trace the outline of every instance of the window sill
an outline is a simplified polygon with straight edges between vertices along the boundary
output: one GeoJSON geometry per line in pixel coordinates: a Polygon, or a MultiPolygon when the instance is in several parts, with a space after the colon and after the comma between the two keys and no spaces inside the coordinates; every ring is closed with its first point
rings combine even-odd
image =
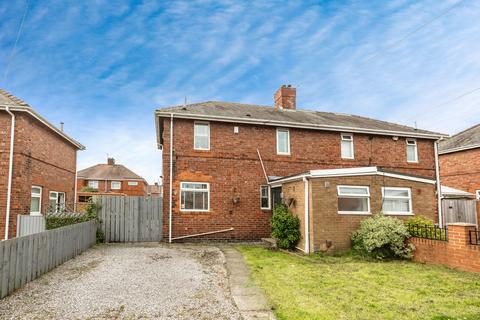
{"type": "Polygon", "coordinates": [[[30,213],[30,216],[42,216],[42,214],[40,213],[30,213]]]}
{"type": "Polygon", "coordinates": [[[373,213],[369,212],[358,212],[342,211],[338,211],[338,214],[341,215],[370,215],[373,213]]]}
{"type": "Polygon", "coordinates": [[[210,149],[199,149],[195,148],[192,150],[197,151],[210,151],[210,149]]]}
{"type": "Polygon", "coordinates": [[[278,153],[275,155],[282,156],[291,156],[291,154],[289,153],[278,153]]]}
{"type": "Polygon", "coordinates": [[[208,210],[184,210],[180,209],[180,213],[189,214],[207,214],[211,212],[208,210]]]}
{"type": "Polygon", "coordinates": [[[384,215],[399,216],[414,216],[414,213],[410,212],[409,213],[401,212],[383,212],[384,215]]]}

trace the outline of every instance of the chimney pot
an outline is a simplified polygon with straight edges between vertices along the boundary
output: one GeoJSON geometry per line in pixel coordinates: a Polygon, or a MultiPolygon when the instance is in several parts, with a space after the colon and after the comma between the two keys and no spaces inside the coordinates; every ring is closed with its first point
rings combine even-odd
{"type": "Polygon", "coordinates": [[[107,164],[110,165],[114,165],[115,163],[115,159],[113,157],[109,157],[108,159],[107,157],[107,164]]]}
{"type": "Polygon", "coordinates": [[[283,85],[275,92],[274,96],[275,108],[277,109],[281,109],[296,110],[296,88],[291,86],[292,85],[283,85]]]}

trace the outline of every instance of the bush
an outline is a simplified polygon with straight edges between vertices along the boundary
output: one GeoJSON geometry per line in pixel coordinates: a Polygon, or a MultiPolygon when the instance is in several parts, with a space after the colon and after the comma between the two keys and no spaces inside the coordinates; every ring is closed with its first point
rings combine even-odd
{"type": "MultiPolygon", "coordinates": [[[[101,209],[101,205],[93,202],[94,201],[90,201],[85,207],[85,213],[58,213],[47,214],[45,217],[47,230],[54,229],[74,224],[88,221],[92,220],[96,220],[100,222],[97,216],[97,212],[101,209]]],[[[102,230],[98,229],[96,235],[97,243],[102,243],[106,240],[102,230]]]]}
{"type": "Polygon", "coordinates": [[[430,239],[437,239],[442,240],[440,239],[446,240],[446,235],[445,231],[439,228],[436,228],[434,222],[431,220],[422,216],[417,216],[409,218],[405,222],[406,226],[409,233],[412,237],[418,237],[430,239]]]}
{"type": "Polygon", "coordinates": [[[300,228],[300,221],[298,217],[293,215],[286,206],[280,205],[275,207],[273,211],[272,222],[272,237],[277,240],[277,246],[282,249],[294,249],[301,237],[300,228]]]}
{"type": "Polygon", "coordinates": [[[361,222],[360,227],[352,236],[353,248],[356,252],[364,256],[372,257],[376,259],[397,258],[409,259],[413,256],[414,246],[410,244],[406,244],[406,240],[410,236],[408,232],[407,227],[402,221],[396,218],[383,216],[383,214],[378,214],[361,222]]]}

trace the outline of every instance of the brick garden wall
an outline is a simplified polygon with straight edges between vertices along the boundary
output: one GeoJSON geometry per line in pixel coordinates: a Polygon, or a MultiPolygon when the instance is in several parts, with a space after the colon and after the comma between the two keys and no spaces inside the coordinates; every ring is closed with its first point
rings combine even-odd
{"type": "Polygon", "coordinates": [[[419,262],[443,265],[460,270],[474,272],[480,272],[480,245],[469,245],[469,230],[475,230],[475,226],[466,224],[448,224],[448,242],[444,241],[433,240],[417,238],[412,238],[408,241],[413,244],[416,248],[413,260],[419,262]]]}
{"type": "MultiPolygon", "coordinates": [[[[268,126],[210,122],[210,150],[204,151],[194,150],[193,145],[194,120],[174,119],[173,198],[173,237],[231,228],[236,228],[233,232],[212,235],[206,238],[250,240],[256,240],[270,235],[270,211],[260,209],[259,186],[266,183],[260,162],[257,155],[257,149],[260,151],[268,176],[286,176],[314,169],[369,166],[379,166],[389,170],[434,178],[434,149],[432,140],[418,139],[419,163],[406,163],[406,143],[404,137],[394,141],[391,137],[375,136],[371,139],[365,134],[354,134],[355,160],[340,159],[340,133],[290,128],[291,156],[276,155],[276,128],[268,126]],[[179,181],[210,182],[210,212],[180,212],[179,181]],[[240,196],[240,203],[234,204],[232,200],[234,196],[240,196]],[[233,126],[239,126],[239,133],[234,135],[233,126]]],[[[168,237],[169,180],[170,142],[170,119],[161,119],[164,129],[163,134],[164,218],[164,235],[168,237]]]]}
{"type": "MultiPolygon", "coordinates": [[[[16,214],[30,214],[31,188],[34,185],[42,187],[42,213],[48,204],[50,191],[66,192],[66,203],[73,203],[74,195],[76,164],[76,148],[51,130],[29,115],[23,112],[15,112],[16,120],[12,190],[9,237],[14,237],[16,233],[16,214]]],[[[5,112],[0,112],[0,233],[3,237],[5,225],[6,202],[8,175],[8,165],[10,134],[10,116],[5,112]]]]}

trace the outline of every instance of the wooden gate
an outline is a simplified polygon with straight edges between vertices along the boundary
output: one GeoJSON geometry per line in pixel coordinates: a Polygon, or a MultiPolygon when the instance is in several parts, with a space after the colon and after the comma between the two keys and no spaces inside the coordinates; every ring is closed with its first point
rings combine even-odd
{"type": "Polygon", "coordinates": [[[160,241],[162,238],[163,214],[162,205],[163,202],[161,197],[122,196],[94,196],[94,201],[102,205],[102,207],[98,214],[101,222],[101,228],[105,235],[105,242],[144,242],[160,241]]]}
{"type": "Polygon", "coordinates": [[[460,222],[463,223],[477,224],[476,201],[469,199],[442,199],[442,209],[444,224],[460,222]]]}

